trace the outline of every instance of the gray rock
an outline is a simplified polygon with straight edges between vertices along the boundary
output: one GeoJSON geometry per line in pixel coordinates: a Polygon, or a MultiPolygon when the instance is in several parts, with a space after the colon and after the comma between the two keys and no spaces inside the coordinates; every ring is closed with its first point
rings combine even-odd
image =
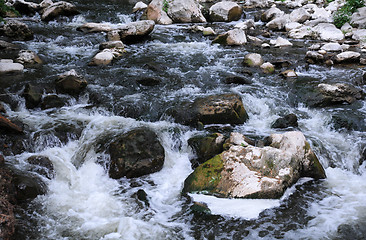
{"type": "Polygon", "coordinates": [[[358,28],[366,28],[366,7],[361,7],[363,8],[359,8],[356,12],[352,14],[350,22],[352,25],[358,28]]]}
{"type": "Polygon", "coordinates": [[[18,63],[13,63],[13,60],[9,59],[1,59],[0,62],[0,74],[15,73],[22,73],[24,69],[24,66],[22,64],[18,63]]]}
{"type": "Polygon", "coordinates": [[[81,26],[77,27],[77,30],[80,31],[87,33],[100,32],[108,32],[112,30],[112,28],[110,24],[102,23],[86,23],[81,26]]]}
{"type": "Polygon", "coordinates": [[[30,65],[42,64],[43,62],[40,58],[35,52],[28,50],[21,50],[17,59],[16,60],[17,62],[22,64],[25,65],[29,64],[30,65]]]}
{"type": "Polygon", "coordinates": [[[334,24],[328,23],[319,23],[315,28],[315,30],[319,36],[320,39],[324,41],[339,41],[344,39],[345,38],[343,32],[339,29],[334,26],[334,24]]]}
{"type": "Polygon", "coordinates": [[[133,42],[138,41],[145,38],[147,36],[153,31],[155,26],[155,22],[151,20],[145,20],[141,21],[133,22],[126,24],[118,29],[118,33],[122,41],[133,42]]]}
{"type": "Polygon", "coordinates": [[[345,51],[347,52],[343,52],[336,55],[335,60],[337,63],[352,62],[359,62],[359,61],[361,54],[357,52],[349,51],[345,51]]]}
{"type": "Polygon", "coordinates": [[[329,52],[336,52],[341,51],[343,50],[342,46],[338,43],[328,43],[324,44],[321,48],[321,49],[326,51],[329,52]]]}
{"type": "Polygon", "coordinates": [[[276,7],[271,7],[271,8],[265,11],[261,16],[261,20],[264,22],[268,22],[277,17],[279,17],[285,14],[284,13],[284,12],[276,7]]]}
{"type": "Polygon", "coordinates": [[[310,19],[311,17],[311,15],[303,8],[299,8],[297,9],[296,9],[291,12],[289,17],[292,22],[295,22],[302,23],[310,19]]]}
{"type": "Polygon", "coordinates": [[[247,54],[244,58],[243,64],[246,66],[253,67],[262,65],[264,62],[261,55],[256,53],[249,53],[251,54],[247,54]]]}

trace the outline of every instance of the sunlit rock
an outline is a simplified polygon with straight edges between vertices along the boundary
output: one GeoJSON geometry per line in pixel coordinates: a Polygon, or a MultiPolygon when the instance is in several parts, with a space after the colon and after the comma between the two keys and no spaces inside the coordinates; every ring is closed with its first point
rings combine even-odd
{"type": "Polygon", "coordinates": [[[8,20],[2,27],[3,34],[13,40],[21,41],[25,41],[32,40],[33,38],[33,33],[26,24],[21,22],[17,20],[8,20]]]}
{"type": "Polygon", "coordinates": [[[40,58],[35,52],[28,50],[21,50],[19,53],[18,57],[16,60],[17,62],[22,64],[25,65],[31,65],[42,64],[43,62],[40,58]]]}
{"type": "Polygon", "coordinates": [[[334,26],[334,24],[328,23],[321,23],[317,25],[314,30],[319,36],[320,40],[327,41],[339,41],[344,39],[344,35],[342,31],[334,26]]]}
{"type": "Polygon", "coordinates": [[[83,91],[86,87],[87,86],[87,82],[84,77],[79,74],[73,69],[60,75],[56,81],[56,89],[61,92],[71,94],[73,95],[78,94],[83,91]]]}
{"type": "Polygon", "coordinates": [[[229,30],[229,31],[216,37],[213,41],[213,43],[217,43],[225,45],[243,45],[247,43],[247,40],[246,35],[244,30],[238,29],[232,29],[234,30],[229,30]]]}
{"type": "Polygon", "coordinates": [[[110,24],[104,23],[86,23],[82,25],[76,28],[78,29],[76,30],[81,31],[86,33],[99,32],[108,32],[112,30],[112,28],[110,24]]]}
{"type": "Polygon", "coordinates": [[[227,22],[239,20],[243,11],[242,9],[237,3],[229,1],[221,1],[211,6],[209,10],[210,14],[210,21],[217,22],[227,22]]]}
{"type": "Polygon", "coordinates": [[[359,8],[351,17],[350,23],[354,26],[358,28],[366,28],[366,7],[361,7],[363,8],[359,8]]]}
{"type": "Polygon", "coordinates": [[[261,21],[266,22],[268,22],[274,19],[275,18],[279,17],[284,15],[284,12],[276,7],[271,7],[271,8],[265,11],[261,16],[261,21]]]}
{"type": "Polygon", "coordinates": [[[321,179],[326,177],[322,166],[304,136],[301,132],[287,132],[283,134],[272,134],[269,138],[269,146],[261,147],[257,147],[250,145],[244,141],[237,145],[233,144],[229,149],[202,164],[191,173],[184,182],[184,192],[209,194],[223,197],[244,198],[277,198],[281,197],[286,189],[295,183],[301,177],[312,177],[316,179],[321,179]]]}
{"type": "Polygon", "coordinates": [[[140,11],[146,9],[147,9],[148,5],[140,1],[141,2],[137,2],[133,8],[132,10],[133,12],[134,13],[138,11],[140,11]]]}
{"type": "Polygon", "coordinates": [[[275,40],[271,40],[270,43],[271,44],[275,46],[276,47],[286,47],[294,45],[289,41],[288,40],[281,37],[279,37],[275,40]]]}
{"type": "Polygon", "coordinates": [[[261,55],[257,53],[252,53],[245,55],[243,63],[245,66],[254,67],[262,65],[264,62],[264,61],[261,55]]]}
{"type": "Polygon", "coordinates": [[[341,51],[343,50],[342,46],[338,43],[328,43],[324,44],[321,48],[321,49],[326,51],[327,52],[334,52],[341,51]]]}
{"type": "Polygon", "coordinates": [[[286,14],[275,18],[266,24],[266,27],[270,30],[281,30],[285,29],[286,24],[290,22],[289,16],[290,15],[286,14]]]}
{"type": "Polygon", "coordinates": [[[311,18],[311,15],[303,8],[299,8],[292,11],[289,16],[291,22],[295,22],[302,23],[311,18]]]}
{"type": "Polygon", "coordinates": [[[71,16],[79,14],[79,11],[78,11],[76,6],[70,3],[64,1],[61,1],[54,3],[46,8],[45,8],[41,18],[44,21],[49,21],[54,19],[60,16],[71,16]]]}
{"type": "Polygon", "coordinates": [[[335,60],[337,63],[352,62],[359,62],[359,61],[361,54],[357,52],[349,51],[345,51],[347,52],[343,52],[336,55],[335,60]]]}
{"type": "Polygon", "coordinates": [[[264,73],[269,74],[271,74],[275,72],[275,70],[274,65],[268,62],[264,63],[260,66],[260,67],[264,73]]]}
{"type": "Polygon", "coordinates": [[[155,22],[151,20],[142,20],[144,21],[140,21],[128,23],[118,28],[118,33],[122,41],[133,42],[140,41],[140,40],[145,38],[153,31],[155,26],[155,22]]]}
{"type": "Polygon", "coordinates": [[[9,59],[1,59],[0,62],[0,74],[15,73],[22,73],[24,69],[24,66],[22,64],[18,63],[13,63],[13,60],[9,59]]]}

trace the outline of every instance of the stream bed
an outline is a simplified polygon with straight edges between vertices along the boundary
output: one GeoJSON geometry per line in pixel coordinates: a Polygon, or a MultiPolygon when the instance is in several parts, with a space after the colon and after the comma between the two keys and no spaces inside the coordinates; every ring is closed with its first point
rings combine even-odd
{"type": "MultiPolygon", "coordinates": [[[[359,100],[349,105],[315,108],[308,107],[304,97],[309,90],[321,83],[356,83],[363,77],[364,69],[357,65],[337,65],[331,66],[306,64],[305,53],[315,40],[290,40],[294,45],[289,48],[263,48],[250,44],[242,46],[224,46],[212,43],[213,38],[191,30],[194,24],[156,25],[148,40],[124,46],[126,51],[121,58],[106,66],[88,66],[88,62],[98,51],[99,44],[105,41],[105,33],[81,33],[75,29],[86,22],[103,22],[117,25],[133,21],[132,4],[125,1],[112,1],[78,0],[73,2],[82,14],[72,17],[65,17],[48,23],[39,21],[38,14],[27,23],[36,35],[33,40],[19,43],[22,47],[36,52],[45,62],[42,66],[28,69],[18,77],[5,76],[0,81],[0,94],[8,96],[18,104],[12,106],[4,104],[9,115],[23,123],[29,133],[24,141],[24,153],[6,156],[6,163],[19,170],[28,170],[26,159],[34,155],[48,156],[54,166],[55,176],[52,180],[39,175],[47,186],[48,192],[25,204],[17,214],[19,221],[16,239],[189,239],[362,239],[366,233],[366,163],[360,164],[366,141],[366,100],[359,100]],[[290,113],[296,114],[299,120],[299,130],[303,132],[325,169],[327,178],[323,180],[302,179],[278,200],[218,199],[213,197],[191,196],[199,201],[205,201],[211,209],[212,215],[191,211],[192,201],[181,193],[185,179],[192,171],[190,160],[194,154],[188,143],[188,139],[199,134],[218,131],[224,134],[235,131],[256,139],[262,139],[271,134],[287,131],[270,127],[277,118],[290,113]],[[98,151],[98,143],[109,136],[117,136],[137,127],[146,127],[156,132],[165,151],[165,163],[161,171],[140,178],[115,180],[108,177],[109,154],[98,151]],[[224,93],[240,94],[250,119],[242,125],[215,125],[199,130],[176,123],[168,113],[185,102],[191,102],[200,97],[224,93]],[[88,80],[87,89],[78,97],[62,95],[68,102],[63,108],[39,109],[27,109],[21,94],[27,83],[51,88],[59,74],[74,69],[88,80]],[[241,62],[245,55],[252,52],[260,53],[266,61],[289,60],[298,78],[284,78],[276,74],[265,74],[258,70],[247,75],[241,62]],[[251,84],[225,84],[225,78],[236,75],[247,79],[251,84]],[[159,79],[160,83],[155,86],[142,86],[135,81],[147,77],[159,79]],[[140,188],[146,192],[150,206],[145,205],[135,197],[140,188]]],[[[232,28],[238,22],[206,24],[219,32],[232,28]]],[[[260,9],[249,9],[245,18],[253,18],[260,9]]],[[[266,41],[285,34],[275,31],[271,38],[260,37],[266,41]]]]}

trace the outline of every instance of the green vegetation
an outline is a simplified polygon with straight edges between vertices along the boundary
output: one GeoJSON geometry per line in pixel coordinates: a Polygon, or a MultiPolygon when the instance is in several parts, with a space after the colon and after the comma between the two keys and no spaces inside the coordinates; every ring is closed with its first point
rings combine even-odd
{"type": "Polygon", "coordinates": [[[18,11],[17,11],[12,7],[10,7],[6,5],[4,0],[0,0],[0,22],[4,22],[3,16],[4,17],[5,17],[7,12],[12,12],[16,14],[17,15],[19,15],[18,11]]]}
{"type": "Polygon", "coordinates": [[[168,11],[169,5],[168,0],[163,0],[163,3],[162,10],[167,13],[168,11]]]}
{"type": "Polygon", "coordinates": [[[333,17],[335,26],[339,28],[341,28],[345,23],[350,21],[351,17],[352,14],[359,8],[363,7],[365,4],[365,0],[347,0],[345,4],[341,8],[336,11],[333,17]]]}

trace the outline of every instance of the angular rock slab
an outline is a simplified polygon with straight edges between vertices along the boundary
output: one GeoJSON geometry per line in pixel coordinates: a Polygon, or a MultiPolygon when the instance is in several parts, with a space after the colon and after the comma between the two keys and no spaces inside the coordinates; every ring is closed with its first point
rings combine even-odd
{"type": "Polygon", "coordinates": [[[202,164],[192,173],[185,179],[183,192],[210,194],[222,197],[245,198],[280,198],[286,189],[295,183],[301,177],[312,177],[316,179],[322,179],[326,177],[324,170],[302,133],[293,131],[282,134],[272,134],[270,137],[271,142],[270,146],[261,148],[248,145],[244,140],[240,145],[233,145],[227,150],[202,164]]]}

